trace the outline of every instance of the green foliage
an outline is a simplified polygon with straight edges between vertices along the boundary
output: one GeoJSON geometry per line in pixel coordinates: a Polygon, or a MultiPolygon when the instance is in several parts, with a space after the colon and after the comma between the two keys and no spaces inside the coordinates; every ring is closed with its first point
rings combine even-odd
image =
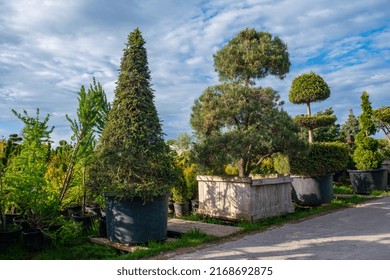
{"type": "Polygon", "coordinates": [[[68,155],[68,161],[60,194],[60,201],[62,202],[72,185],[72,181],[74,178],[76,165],[81,162],[81,169],[85,168],[91,161],[95,144],[95,138],[96,134],[100,134],[104,127],[106,122],[108,113],[110,109],[110,104],[107,100],[105,93],[101,85],[93,77],[93,84],[91,84],[87,92],[83,85],[78,93],[78,98],[77,119],[72,120],[67,114],[66,117],[70,123],[72,132],[73,132],[72,139],[74,142],[73,149],[65,149],[61,150],[61,154],[65,151],[71,151],[68,155]]]}
{"type": "Polygon", "coordinates": [[[289,98],[290,102],[297,104],[307,104],[307,117],[301,116],[296,118],[296,122],[300,123],[304,127],[308,128],[308,142],[311,143],[313,142],[313,129],[317,127],[325,126],[330,125],[335,122],[336,119],[330,115],[325,113],[320,115],[316,115],[315,117],[311,117],[311,112],[310,103],[327,99],[330,95],[330,90],[328,86],[321,76],[318,75],[313,72],[308,73],[310,74],[303,74],[295,78],[292,82],[289,94],[289,98]]]}
{"type": "Polygon", "coordinates": [[[194,147],[195,157],[200,164],[209,170],[209,173],[223,174],[224,168],[227,164],[237,164],[240,176],[248,176],[253,169],[261,164],[263,160],[274,153],[282,151],[289,151],[298,146],[297,129],[288,114],[281,108],[282,102],[279,101],[279,96],[272,88],[249,87],[233,83],[228,83],[207,88],[201,96],[195,102],[191,117],[191,125],[197,134],[198,142],[194,147]]]}
{"type": "Polygon", "coordinates": [[[295,155],[289,158],[290,170],[291,174],[313,176],[319,175],[323,175],[340,171],[344,169],[348,166],[349,160],[349,154],[347,145],[343,143],[332,142],[330,143],[323,142],[321,143],[315,143],[309,144],[308,149],[304,152],[295,155]]]}
{"type": "Polygon", "coordinates": [[[303,74],[293,79],[289,94],[289,99],[291,103],[298,104],[305,104],[318,101],[322,101],[326,99],[330,96],[330,90],[327,84],[322,77],[318,75],[313,72],[307,74],[303,74]]]}
{"type": "Polygon", "coordinates": [[[356,137],[356,148],[353,155],[353,159],[356,165],[359,170],[367,170],[380,168],[382,161],[381,155],[378,150],[379,146],[378,141],[370,136],[376,132],[376,128],[374,123],[372,119],[372,109],[371,104],[368,93],[364,91],[361,96],[361,103],[362,113],[359,117],[359,122],[361,130],[356,137]]]}
{"type": "Polygon", "coordinates": [[[389,142],[390,142],[390,106],[382,106],[372,112],[374,124],[378,130],[382,130],[385,134],[389,142]]]}
{"type": "Polygon", "coordinates": [[[50,147],[47,143],[50,139],[50,134],[54,128],[49,129],[47,123],[50,119],[48,114],[43,121],[39,121],[39,110],[37,110],[36,117],[30,117],[25,110],[23,115],[13,111],[18,118],[23,121],[25,125],[22,131],[24,141],[21,145],[21,149],[19,154],[13,157],[5,170],[4,181],[11,200],[30,223],[38,227],[43,227],[48,225],[56,215],[58,208],[57,194],[55,189],[49,183],[45,176],[48,165],[48,155],[50,152],[50,147]]]}
{"type": "Polygon", "coordinates": [[[359,123],[361,130],[364,134],[366,136],[372,135],[376,133],[376,128],[374,123],[372,119],[372,112],[371,102],[370,102],[368,93],[364,91],[361,96],[361,104],[362,112],[360,116],[359,117],[359,123]]]}
{"type": "Polygon", "coordinates": [[[348,117],[345,123],[341,126],[341,129],[340,133],[345,142],[346,142],[351,145],[353,144],[357,134],[359,133],[360,129],[359,122],[358,120],[353,113],[352,108],[351,110],[350,108],[348,117]]]}
{"type": "Polygon", "coordinates": [[[151,87],[150,77],[144,40],[138,28],[129,34],[127,43],[121,61],[120,70],[113,104],[108,116],[107,124],[102,134],[96,150],[96,157],[91,169],[89,185],[98,193],[107,192],[112,195],[129,198],[136,197],[141,197],[147,200],[154,197],[167,194],[170,188],[170,181],[174,175],[171,169],[172,161],[169,155],[169,149],[164,140],[160,121],[154,103],[154,93],[151,87]]]}
{"type": "Polygon", "coordinates": [[[390,143],[384,139],[380,139],[378,140],[379,144],[379,151],[381,155],[382,159],[387,160],[389,160],[390,158],[390,143]]]}
{"type": "MultiPolygon", "coordinates": [[[[354,152],[353,157],[353,159],[356,164],[356,168],[359,170],[367,170],[380,168],[380,167],[382,163],[382,158],[379,152],[374,150],[370,150],[360,145],[358,145],[354,152]]],[[[375,139],[371,139],[374,140],[375,142],[375,139]]]]}
{"type": "Polygon", "coordinates": [[[294,118],[294,122],[303,127],[312,128],[316,128],[320,127],[329,126],[333,124],[337,120],[336,116],[323,115],[311,116],[300,115],[295,117],[294,118]]]}
{"type": "Polygon", "coordinates": [[[263,78],[270,74],[283,79],[289,71],[290,63],[286,44],[277,36],[273,36],[267,32],[259,32],[254,29],[246,28],[239,33],[225,46],[214,55],[214,66],[219,75],[220,81],[226,81],[243,82],[247,85],[253,83],[252,79],[258,79],[263,78]]]}
{"type": "Polygon", "coordinates": [[[174,169],[176,170],[177,174],[177,179],[171,189],[172,193],[173,199],[176,203],[183,203],[188,200],[192,198],[197,190],[197,183],[196,179],[197,171],[196,166],[191,160],[191,138],[188,134],[184,133],[179,135],[177,139],[172,141],[171,148],[173,148],[174,169]]]}

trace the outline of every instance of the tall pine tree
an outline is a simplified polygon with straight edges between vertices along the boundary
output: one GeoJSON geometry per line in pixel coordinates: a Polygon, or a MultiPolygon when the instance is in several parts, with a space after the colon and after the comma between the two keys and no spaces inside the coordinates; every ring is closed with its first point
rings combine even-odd
{"type": "Polygon", "coordinates": [[[147,200],[167,193],[169,189],[169,183],[171,179],[171,160],[168,154],[168,148],[164,141],[161,125],[154,102],[154,92],[151,86],[151,80],[144,40],[139,29],[137,28],[128,35],[128,41],[123,51],[113,105],[108,117],[107,125],[103,131],[96,153],[96,160],[92,170],[92,186],[116,196],[126,198],[141,197],[147,200]]]}

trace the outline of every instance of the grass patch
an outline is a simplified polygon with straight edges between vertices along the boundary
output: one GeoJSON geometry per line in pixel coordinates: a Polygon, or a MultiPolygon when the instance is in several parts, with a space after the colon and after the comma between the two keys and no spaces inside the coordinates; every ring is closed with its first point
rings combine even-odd
{"type": "Polygon", "coordinates": [[[352,187],[347,185],[334,185],[333,188],[335,194],[352,194],[354,193],[352,187]]]}

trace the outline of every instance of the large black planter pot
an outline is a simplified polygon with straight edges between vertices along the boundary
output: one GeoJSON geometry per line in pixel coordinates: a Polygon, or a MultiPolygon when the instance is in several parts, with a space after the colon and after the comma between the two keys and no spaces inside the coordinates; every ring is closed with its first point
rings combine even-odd
{"type": "Polygon", "coordinates": [[[35,229],[28,229],[30,230],[23,231],[23,243],[26,250],[26,251],[31,252],[37,252],[43,250],[45,243],[45,239],[44,235],[41,230],[35,229]]]}
{"type": "Polygon", "coordinates": [[[136,244],[145,243],[153,240],[156,241],[161,241],[166,240],[167,236],[168,201],[168,196],[156,197],[153,201],[149,201],[145,203],[143,199],[139,198],[135,198],[131,200],[121,200],[111,196],[106,196],[106,214],[107,236],[109,240],[126,244],[136,244]]]}
{"type": "Polygon", "coordinates": [[[364,170],[348,170],[351,181],[352,187],[355,193],[360,194],[370,194],[372,190],[376,189],[377,190],[387,190],[388,171],[387,169],[381,168],[382,169],[364,170]]]}
{"type": "Polygon", "coordinates": [[[0,225],[0,250],[4,250],[20,241],[22,233],[22,227],[18,225],[14,225],[12,224],[10,225],[6,225],[4,230],[2,225],[0,225]]]}
{"type": "Polygon", "coordinates": [[[326,174],[328,175],[316,176],[291,176],[292,180],[292,197],[295,203],[300,205],[313,206],[329,203],[333,199],[334,195],[333,188],[333,174],[326,174]]]}

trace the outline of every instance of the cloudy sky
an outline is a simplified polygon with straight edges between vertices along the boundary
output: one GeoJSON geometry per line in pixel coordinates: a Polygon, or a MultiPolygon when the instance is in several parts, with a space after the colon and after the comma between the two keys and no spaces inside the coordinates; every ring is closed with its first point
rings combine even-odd
{"type": "Polygon", "coordinates": [[[274,87],[286,102],[285,108],[292,116],[305,113],[305,105],[293,105],[288,102],[288,93],[293,77],[313,71],[321,75],[331,88],[331,96],[328,100],[312,105],[313,112],[332,106],[341,125],[345,120],[351,107],[356,115],[360,114],[360,94],[365,90],[369,93],[373,108],[390,104],[390,0],[238,0],[193,1],[164,0],[0,0],[0,137],[20,132],[23,124],[11,113],[12,108],[20,112],[25,108],[32,116],[39,107],[42,114],[50,114],[50,124],[56,126],[52,136],[54,141],[70,138],[70,130],[65,115],[75,116],[77,104],[77,93],[82,85],[88,86],[94,77],[102,84],[108,97],[112,101],[122,51],[128,35],[134,28],[139,27],[145,39],[157,107],[167,138],[175,138],[179,133],[190,132],[189,119],[193,103],[206,87],[219,82],[213,67],[213,54],[244,28],[252,28],[277,35],[287,43],[291,62],[290,72],[283,81],[271,76],[258,81],[256,85],[274,87]]]}

